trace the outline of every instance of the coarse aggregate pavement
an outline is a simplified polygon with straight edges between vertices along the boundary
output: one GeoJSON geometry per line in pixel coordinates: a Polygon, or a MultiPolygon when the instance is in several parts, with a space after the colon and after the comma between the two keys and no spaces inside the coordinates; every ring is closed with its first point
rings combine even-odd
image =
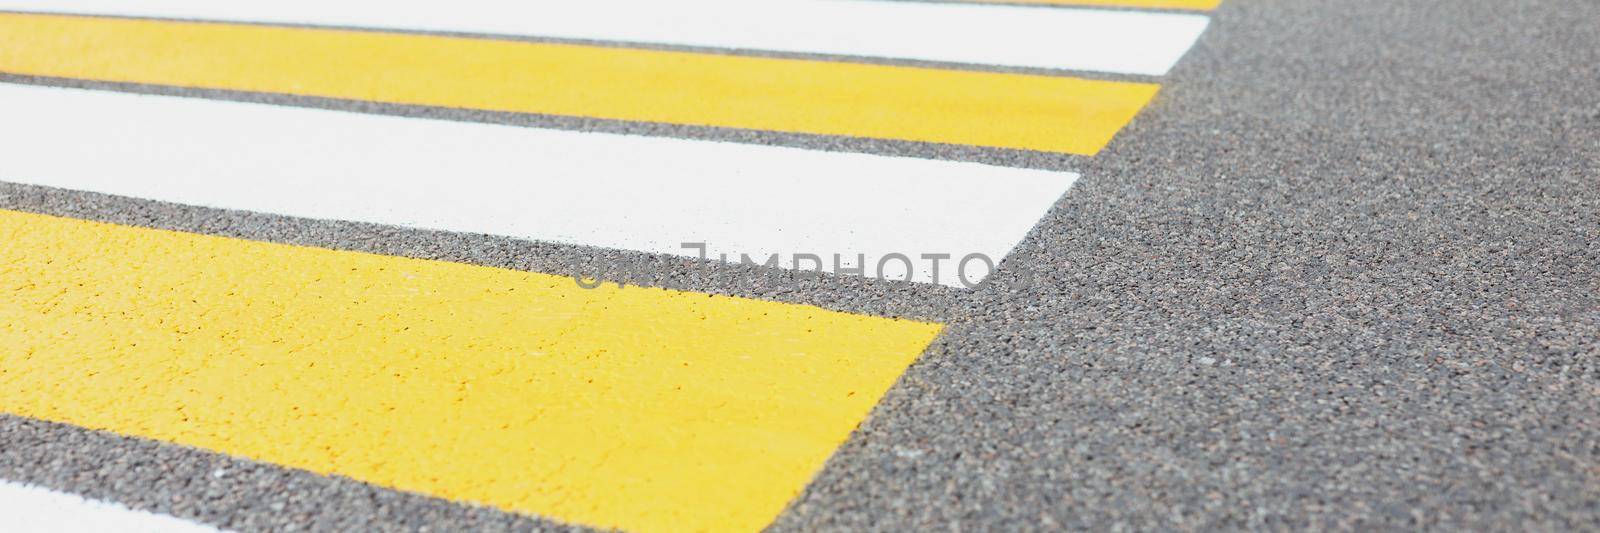
{"type": "MultiPolygon", "coordinates": [[[[562,274],[586,267],[651,273],[643,284],[947,323],[947,328],[771,527],[775,531],[969,529],[1476,529],[1587,530],[1600,528],[1600,28],[1600,2],[1228,0],[1213,12],[1212,28],[1162,82],[1162,93],[1104,151],[1093,157],[655,125],[651,134],[772,143],[844,151],[946,151],[955,159],[1078,172],[1083,176],[985,284],[971,291],[832,275],[804,278],[789,272],[504,238],[251,214],[12,184],[0,186],[0,207],[135,225],[562,274]]],[[[0,416],[0,477],[237,530],[509,530],[571,526],[177,446],[13,416],[0,416]]],[[[394,111],[510,119],[466,111],[406,108],[394,111]]],[[[543,125],[581,129],[625,127],[602,121],[543,125]]],[[[321,107],[357,105],[318,99],[321,107]]]]}

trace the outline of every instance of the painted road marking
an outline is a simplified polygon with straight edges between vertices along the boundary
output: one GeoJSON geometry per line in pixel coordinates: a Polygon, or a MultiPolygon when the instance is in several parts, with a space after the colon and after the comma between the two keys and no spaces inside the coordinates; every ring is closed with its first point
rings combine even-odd
{"type": "MultiPolygon", "coordinates": [[[[590,525],[638,530],[754,530],[772,521],[942,328],[936,324],[847,314],[791,304],[637,287],[578,288],[570,278],[460,264],[290,246],[0,210],[0,412],[159,440],[453,500],[590,525]]],[[[0,180],[274,214],[367,222],[683,255],[685,241],[794,268],[800,253],[828,255],[862,253],[868,265],[891,254],[972,253],[1003,259],[1077,175],[964,163],[673,139],[549,130],[162,96],[0,84],[0,180]]],[[[328,97],[351,100],[961,144],[1093,155],[1155,95],[1156,85],[1059,77],[368,31],[0,13],[0,73],[328,97]]],[[[508,15],[488,4],[437,14],[310,3],[253,6],[251,14],[180,0],[133,8],[73,0],[39,9],[107,8],[114,14],[512,34],[1154,74],[1164,73],[1205,28],[1205,16],[966,5],[802,2],[815,11],[756,21],[771,10],[733,3],[719,8],[747,25],[698,18],[712,0],[673,5],[637,4],[632,24],[607,25],[605,4],[565,21],[508,15]],[[955,21],[1008,30],[970,42],[940,39],[955,21]],[[1155,19],[1190,29],[1152,30],[1155,19]],[[875,26],[909,28],[891,39],[875,26]]],[[[1204,9],[1205,1],[1090,2],[1204,9]]],[[[914,281],[935,282],[925,262],[910,262],[914,281]]]]}
{"type": "Polygon", "coordinates": [[[87,499],[38,487],[0,480],[0,520],[6,530],[17,533],[78,531],[83,532],[166,533],[218,533],[214,528],[170,516],[132,510],[117,504],[87,499]]]}
{"type": "Polygon", "coordinates": [[[939,325],[834,312],[807,306],[637,287],[580,289],[569,278],[460,264],[290,246],[0,211],[0,396],[0,411],[207,449],[320,473],[337,474],[383,486],[598,526],[645,530],[754,530],[766,525],[805,484],[940,330],[939,325]]]}
{"type": "Polygon", "coordinates": [[[0,14],[0,71],[18,74],[316,96],[394,103],[1000,147],[1091,155],[1099,151],[1159,90],[1152,84],[1048,76],[907,67],[372,32],[64,16],[0,14]]]}
{"type": "MultiPolygon", "coordinates": [[[[654,137],[566,131],[376,115],[248,103],[9,84],[0,84],[0,146],[9,147],[0,164],[0,180],[229,209],[473,233],[676,255],[696,255],[684,242],[706,242],[710,258],[726,252],[731,262],[748,253],[757,264],[778,253],[781,268],[816,268],[793,260],[796,254],[818,254],[829,272],[836,252],[848,266],[865,253],[869,276],[877,275],[876,264],[889,254],[984,254],[997,264],[1073,184],[1076,174],[956,162],[654,137]]],[[[936,281],[949,286],[964,287],[951,260],[936,281]]],[[[989,273],[985,263],[969,261],[968,280],[976,283],[989,273]]],[[[913,281],[934,282],[929,263],[919,259],[913,281]]],[[[884,277],[904,279],[903,263],[889,262],[884,277]]]]}
{"type": "Polygon", "coordinates": [[[969,0],[977,2],[989,2],[1023,4],[1038,4],[1068,6],[1092,6],[1115,7],[1180,9],[1193,10],[1212,10],[1219,6],[1223,0],[969,0]]]}
{"type": "Polygon", "coordinates": [[[1165,75],[1204,31],[1210,19],[1204,15],[1075,9],[1043,9],[1015,6],[831,0],[787,0],[780,2],[753,2],[746,0],[588,0],[577,2],[509,2],[502,0],[461,0],[447,4],[302,0],[234,2],[195,0],[150,0],[133,3],[117,0],[2,0],[0,9],[65,13],[393,29],[562,38],[903,59],[1151,75],[1165,75]]]}

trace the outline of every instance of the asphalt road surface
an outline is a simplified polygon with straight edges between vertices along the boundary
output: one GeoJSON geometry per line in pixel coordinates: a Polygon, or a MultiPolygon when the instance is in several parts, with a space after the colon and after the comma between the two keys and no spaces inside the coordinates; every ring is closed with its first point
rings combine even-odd
{"type": "MultiPolygon", "coordinates": [[[[454,233],[251,214],[0,183],[0,208],[143,226],[563,274],[580,264],[652,273],[649,285],[947,323],[945,331],[903,375],[809,485],[770,526],[775,531],[888,530],[1446,529],[1582,531],[1600,525],[1600,1],[1413,0],[1409,1],[1226,0],[1197,44],[1161,82],[1161,94],[1096,157],[925,144],[372,105],[366,111],[806,147],[831,151],[908,155],[1077,172],[1083,175],[986,283],[972,290],[834,276],[805,280],[754,266],[710,266],[667,257],[454,233]]],[[[236,530],[486,530],[569,527],[538,519],[153,441],[9,415],[0,417],[0,478],[236,530]]],[[[208,96],[335,108],[352,104],[301,97],[260,97],[212,91],[208,96]]],[[[95,83],[9,76],[7,82],[96,87],[95,83]]],[[[115,85],[122,90],[185,94],[185,90],[115,85]]]]}

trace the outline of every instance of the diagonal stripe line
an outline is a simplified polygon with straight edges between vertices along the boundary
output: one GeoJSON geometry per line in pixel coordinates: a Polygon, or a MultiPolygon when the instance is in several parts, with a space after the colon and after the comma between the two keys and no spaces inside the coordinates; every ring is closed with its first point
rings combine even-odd
{"type": "Polygon", "coordinates": [[[215,3],[201,0],[148,0],[137,4],[112,0],[0,0],[0,10],[323,26],[557,38],[960,63],[1161,76],[1168,71],[1204,31],[1210,19],[1203,15],[1078,9],[1044,9],[1010,6],[826,0],[789,0],[781,2],[751,2],[747,0],[589,0],[581,2],[507,2],[496,0],[465,0],[444,4],[298,0],[215,3]]]}
{"type": "Polygon", "coordinates": [[[10,14],[0,16],[0,71],[18,74],[305,95],[396,103],[931,142],[1084,154],[1096,154],[1156,93],[1157,85],[1048,76],[963,71],[416,35],[200,23],[10,14]]]}
{"type": "Polygon", "coordinates": [[[375,531],[416,530],[420,516],[438,530],[507,531],[560,531],[578,533],[593,531],[543,518],[372,485],[341,476],[328,476],[195,448],[0,412],[0,476],[10,480],[156,514],[165,514],[217,528],[237,527],[249,531],[265,531],[283,524],[313,524],[318,531],[375,531]],[[131,464],[160,464],[162,468],[127,468],[131,464]],[[226,494],[226,498],[206,497],[226,494]]]}
{"type": "Polygon", "coordinates": [[[592,132],[785,147],[809,150],[979,163],[986,165],[1068,172],[1083,168],[1093,160],[1092,156],[1023,150],[876,139],[868,140],[844,136],[625,121],[621,120],[400,104],[270,93],[195,88],[8,74],[0,72],[0,84],[84,89],[124,93],[252,103],[411,118],[585,132],[592,132]]]}
{"type": "MultiPolygon", "coordinates": [[[[746,254],[759,264],[778,254],[780,267],[817,269],[818,265],[796,261],[796,254],[818,254],[825,270],[834,270],[834,253],[842,266],[856,266],[861,253],[872,277],[888,255],[950,254],[937,279],[929,262],[918,259],[910,280],[963,287],[956,260],[977,252],[988,259],[968,261],[967,281],[976,283],[1018,243],[1074,181],[1076,174],[955,162],[661,138],[534,129],[183,98],[0,84],[0,113],[13,119],[0,125],[0,144],[15,149],[0,165],[0,180],[205,206],[305,217],[474,233],[676,255],[696,255],[683,242],[706,242],[709,259],[726,252],[734,262],[746,254]]],[[[904,279],[903,262],[888,261],[882,278],[904,279]]]]}
{"type": "Polygon", "coordinates": [[[0,209],[141,227],[268,242],[450,262],[557,275],[628,285],[645,286],[814,306],[841,312],[931,322],[949,322],[976,297],[975,291],[941,285],[905,283],[851,275],[822,274],[764,267],[758,264],[687,260],[683,257],[526,240],[485,234],[405,228],[368,223],[322,220],[196,206],[0,181],[0,209]]]}
{"type": "Polygon", "coordinates": [[[579,290],[566,278],[455,264],[236,240],[0,211],[0,292],[0,411],[207,449],[320,473],[338,474],[384,486],[610,528],[753,530],[770,521],[801,488],[940,329],[939,325],[837,313],[803,306],[644,288],[579,290]]]}

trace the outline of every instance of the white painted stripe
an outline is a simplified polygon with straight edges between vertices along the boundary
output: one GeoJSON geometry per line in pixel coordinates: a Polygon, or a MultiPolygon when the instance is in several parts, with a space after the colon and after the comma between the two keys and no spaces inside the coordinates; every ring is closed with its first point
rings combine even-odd
{"type": "Polygon", "coordinates": [[[0,525],[0,529],[17,533],[70,532],[178,533],[216,533],[218,529],[170,516],[131,510],[118,504],[85,499],[75,495],[57,492],[42,488],[0,480],[0,525]]]}
{"type": "Polygon", "coordinates": [[[203,0],[0,0],[1,10],[320,25],[550,37],[920,60],[1152,75],[1164,75],[1194,43],[1210,21],[1204,15],[1043,7],[850,0],[567,0],[560,1],[458,0],[451,2],[408,2],[297,0],[222,2],[203,0]]]}
{"type": "MultiPolygon", "coordinates": [[[[1074,174],[955,162],[680,139],[536,129],[185,98],[0,84],[0,147],[0,180],[230,209],[496,235],[573,244],[692,256],[680,243],[706,242],[712,255],[748,253],[756,263],[780,253],[782,267],[795,268],[794,253],[819,254],[830,271],[835,252],[853,266],[855,253],[865,253],[871,276],[879,259],[889,254],[984,254],[998,263],[1078,177],[1074,174]]],[[[918,260],[914,280],[962,287],[946,261],[936,281],[927,262],[918,260]]],[[[981,263],[971,263],[972,282],[987,274],[981,263]]],[[[893,262],[886,274],[903,277],[903,263],[893,262]]]]}

